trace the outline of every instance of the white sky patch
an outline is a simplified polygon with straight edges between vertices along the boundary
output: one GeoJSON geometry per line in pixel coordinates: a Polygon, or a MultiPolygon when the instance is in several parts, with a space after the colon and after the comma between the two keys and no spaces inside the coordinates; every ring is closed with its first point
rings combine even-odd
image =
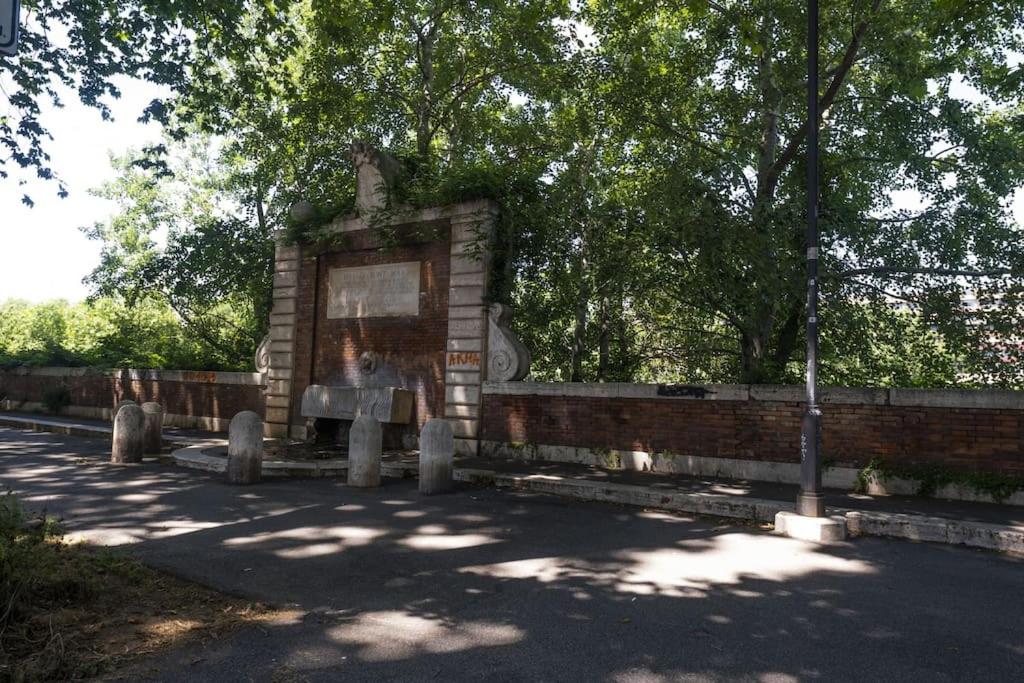
{"type": "Polygon", "coordinates": [[[114,82],[122,91],[122,98],[111,103],[114,121],[104,122],[97,110],[82,105],[73,93],[63,93],[65,108],[56,108],[48,104],[43,105],[40,119],[55,138],[45,146],[51,155],[51,166],[64,183],[71,195],[64,200],[57,197],[58,183],[32,179],[21,187],[15,179],[17,172],[0,184],[0,299],[17,298],[39,301],[60,298],[76,301],[84,299],[89,290],[80,281],[98,264],[100,245],[87,239],[77,228],[107,219],[116,209],[115,203],[89,195],[88,190],[116,177],[109,161],[110,154],[120,155],[132,149],[161,141],[161,127],[154,123],[144,125],[136,121],[152,99],[167,95],[167,90],[149,83],[125,78],[115,78],[114,82]],[[25,206],[21,200],[26,193],[36,202],[34,209],[25,206]]]}

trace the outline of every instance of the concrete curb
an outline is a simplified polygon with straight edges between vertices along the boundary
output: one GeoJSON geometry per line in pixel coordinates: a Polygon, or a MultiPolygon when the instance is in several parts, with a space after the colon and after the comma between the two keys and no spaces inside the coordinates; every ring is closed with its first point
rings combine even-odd
{"type": "MultiPolygon", "coordinates": [[[[773,524],[777,513],[794,511],[795,505],[778,501],[713,494],[660,491],[646,487],[561,478],[548,475],[529,475],[498,473],[485,470],[455,469],[455,480],[492,484],[498,487],[570,497],[576,499],[662,509],[668,511],[724,517],[773,524]]],[[[872,536],[961,545],[1015,554],[1024,555],[1024,527],[996,525],[934,517],[833,508],[830,512],[845,519],[848,534],[852,537],[872,536]]]]}
{"type": "Polygon", "coordinates": [[[499,488],[505,488],[557,495],[583,500],[662,509],[669,511],[699,514],[772,523],[777,512],[793,509],[793,505],[777,501],[732,496],[720,494],[686,493],[660,490],[649,487],[564,478],[547,475],[528,475],[499,473],[486,470],[456,468],[455,479],[481,484],[490,483],[499,488]]]}
{"type": "MultiPolygon", "coordinates": [[[[81,423],[52,420],[22,416],[0,415],[0,426],[6,426],[40,432],[51,433],[89,438],[101,438],[108,439],[112,438],[112,427],[87,423],[81,423]]],[[[162,440],[163,446],[172,448],[206,443],[204,440],[182,436],[174,436],[169,438],[165,435],[162,440]]]]}
{"type": "Polygon", "coordinates": [[[1024,527],[996,525],[923,516],[846,510],[839,510],[845,517],[849,534],[853,536],[859,535],[884,537],[959,545],[998,551],[1024,556],[1024,527]]]}
{"type": "Polygon", "coordinates": [[[48,420],[44,418],[32,418],[21,416],[0,415],[0,425],[26,429],[33,431],[85,437],[112,437],[112,427],[107,427],[83,423],[77,423],[48,420]]]}

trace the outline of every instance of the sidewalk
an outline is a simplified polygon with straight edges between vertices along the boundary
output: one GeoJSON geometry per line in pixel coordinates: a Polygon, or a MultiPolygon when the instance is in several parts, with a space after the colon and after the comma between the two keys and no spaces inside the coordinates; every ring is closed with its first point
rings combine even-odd
{"type": "MultiPolygon", "coordinates": [[[[464,458],[457,461],[458,468],[486,470],[512,475],[529,475],[573,481],[583,481],[648,488],[658,492],[728,496],[756,500],[768,500],[790,503],[796,500],[799,487],[791,484],[716,479],[657,473],[600,469],[584,465],[500,460],[485,458],[464,458]]],[[[918,515],[992,524],[1024,526],[1024,508],[1017,506],[942,500],[912,496],[872,496],[839,490],[825,489],[827,510],[841,509],[908,515],[918,515]]]]}
{"type": "MultiPolygon", "coordinates": [[[[0,411],[0,425],[37,431],[77,436],[110,438],[112,434],[112,424],[105,421],[86,418],[44,415],[32,413],[9,411],[0,411]]],[[[225,438],[226,434],[173,427],[165,427],[163,431],[165,446],[189,445],[217,439],[225,438]]]]}
{"type": "MultiPolygon", "coordinates": [[[[730,518],[773,524],[777,512],[792,511],[799,487],[787,484],[724,480],[655,473],[601,469],[585,465],[514,461],[483,458],[459,458],[456,462],[456,480],[578,499],[730,518]]],[[[844,491],[826,490],[827,514],[845,517],[850,535],[869,535],[953,544],[1024,554],[1024,508],[1018,506],[952,501],[906,496],[871,496],[844,491]]],[[[219,473],[227,465],[225,460],[203,453],[203,448],[225,440],[225,434],[189,430],[165,429],[165,442],[182,447],[175,454],[177,463],[219,473]]],[[[109,438],[110,426],[98,421],[0,412],[0,424],[34,430],[109,438]]],[[[331,476],[342,476],[348,467],[346,460],[331,460],[317,464],[274,462],[271,474],[302,476],[304,471],[326,469],[331,476]]],[[[405,463],[385,463],[384,476],[404,477],[414,475],[414,468],[405,463]]]]}

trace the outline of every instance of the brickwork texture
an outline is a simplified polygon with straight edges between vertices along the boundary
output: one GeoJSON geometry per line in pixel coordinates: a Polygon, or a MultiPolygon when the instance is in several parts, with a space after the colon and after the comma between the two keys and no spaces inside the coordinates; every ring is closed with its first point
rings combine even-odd
{"type": "MultiPolygon", "coordinates": [[[[675,400],[671,399],[534,395],[484,395],[481,438],[498,442],[627,450],[655,453],[799,463],[799,441],[802,404],[794,401],[675,400]]],[[[823,407],[823,452],[834,465],[862,467],[877,458],[896,466],[940,466],[965,471],[983,471],[1024,476],[1024,410],[826,403],[823,407]]]]}
{"type": "Polygon", "coordinates": [[[262,415],[264,410],[263,386],[258,384],[228,383],[216,380],[221,373],[184,371],[167,373],[175,379],[165,379],[158,373],[125,370],[63,376],[56,374],[10,371],[0,372],[0,398],[9,409],[16,410],[23,406],[43,403],[47,392],[65,387],[72,398],[68,412],[74,415],[76,408],[93,409],[111,409],[119,400],[130,399],[139,403],[151,401],[161,403],[166,414],[171,414],[229,420],[239,411],[250,410],[262,415]]]}

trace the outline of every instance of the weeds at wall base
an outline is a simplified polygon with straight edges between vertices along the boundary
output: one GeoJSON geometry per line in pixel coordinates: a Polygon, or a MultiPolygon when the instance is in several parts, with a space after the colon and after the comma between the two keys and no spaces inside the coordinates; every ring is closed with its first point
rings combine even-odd
{"type": "Polygon", "coordinates": [[[919,485],[917,496],[933,497],[941,488],[951,485],[961,486],[977,493],[987,495],[997,502],[1002,502],[1019,491],[1024,491],[1024,478],[985,472],[967,472],[954,470],[940,466],[894,466],[881,459],[874,459],[858,472],[854,492],[867,493],[872,478],[882,480],[897,478],[917,481],[919,485]]]}

